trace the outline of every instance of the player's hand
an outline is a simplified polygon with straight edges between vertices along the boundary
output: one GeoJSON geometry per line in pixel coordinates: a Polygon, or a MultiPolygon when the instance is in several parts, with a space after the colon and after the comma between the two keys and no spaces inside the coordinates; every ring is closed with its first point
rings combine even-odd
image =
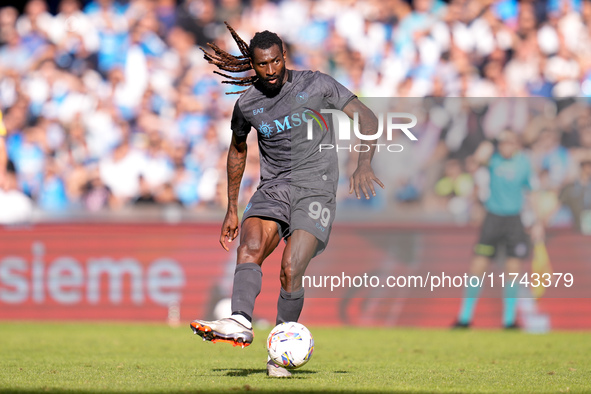
{"type": "Polygon", "coordinates": [[[375,197],[376,195],[375,189],[373,183],[373,182],[377,183],[383,190],[384,186],[383,183],[376,177],[370,165],[359,165],[353,174],[350,178],[350,183],[349,194],[352,194],[354,190],[357,199],[360,199],[361,197],[360,193],[362,192],[367,200],[370,198],[370,194],[375,197]]]}
{"type": "Polygon", "coordinates": [[[231,242],[238,236],[239,232],[239,225],[238,216],[235,211],[228,210],[225,217],[222,227],[221,231],[220,242],[221,246],[227,251],[229,251],[229,247],[226,245],[226,241],[231,242]]]}

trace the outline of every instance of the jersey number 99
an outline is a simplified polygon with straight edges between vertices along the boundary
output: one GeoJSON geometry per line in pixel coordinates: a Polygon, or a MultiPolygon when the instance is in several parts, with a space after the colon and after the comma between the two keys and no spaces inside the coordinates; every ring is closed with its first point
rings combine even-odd
{"type": "Polygon", "coordinates": [[[319,202],[315,201],[309,205],[309,211],[308,216],[315,220],[321,219],[320,220],[321,225],[325,227],[328,226],[330,219],[330,210],[327,208],[322,208],[322,206],[319,202]]]}

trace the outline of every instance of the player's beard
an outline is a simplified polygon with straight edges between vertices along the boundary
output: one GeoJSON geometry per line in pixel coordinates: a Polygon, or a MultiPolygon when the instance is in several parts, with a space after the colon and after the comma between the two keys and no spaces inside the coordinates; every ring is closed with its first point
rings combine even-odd
{"type": "Polygon", "coordinates": [[[286,71],[288,70],[284,67],[281,72],[277,76],[277,82],[274,84],[269,83],[266,79],[259,77],[258,82],[260,88],[263,93],[268,96],[274,96],[279,93],[282,87],[286,71]]]}

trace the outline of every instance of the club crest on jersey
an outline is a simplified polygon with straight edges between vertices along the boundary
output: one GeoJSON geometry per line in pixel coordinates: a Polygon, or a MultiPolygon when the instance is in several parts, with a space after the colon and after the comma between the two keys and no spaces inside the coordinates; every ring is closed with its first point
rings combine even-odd
{"type": "Polygon", "coordinates": [[[273,131],[273,126],[270,125],[265,122],[262,122],[259,126],[258,130],[264,137],[268,138],[272,135],[273,131]]]}
{"type": "Polygon", "coordinates": [[[308,93],[304,92],[301,92],[297,94],[295,99],[298,104],[305,104],[308,100],[309,96],[308,93]]]}

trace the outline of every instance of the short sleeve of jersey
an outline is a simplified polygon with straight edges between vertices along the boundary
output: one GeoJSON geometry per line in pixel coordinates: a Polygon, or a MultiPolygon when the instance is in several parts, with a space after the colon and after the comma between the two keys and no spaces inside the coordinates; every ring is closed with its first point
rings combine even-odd
{"type": "Polygon", "coordinates": [[[316,82],[319,83],[324,94],[325,99],[327,100],[328,104],[339,110],[341,110],[352,100],[357,96],[333,78],[331,76],[318,72],[318,77],[316,82]]]}
{"type": "Polygon", "coordinates": [[[248,121],[244,116],[239,106],[238,99],[235,104],[232,116],[231,123],[231,128],[234,134],[239,137],[247,136],[251,129],[251,125],[248,121]]]}

